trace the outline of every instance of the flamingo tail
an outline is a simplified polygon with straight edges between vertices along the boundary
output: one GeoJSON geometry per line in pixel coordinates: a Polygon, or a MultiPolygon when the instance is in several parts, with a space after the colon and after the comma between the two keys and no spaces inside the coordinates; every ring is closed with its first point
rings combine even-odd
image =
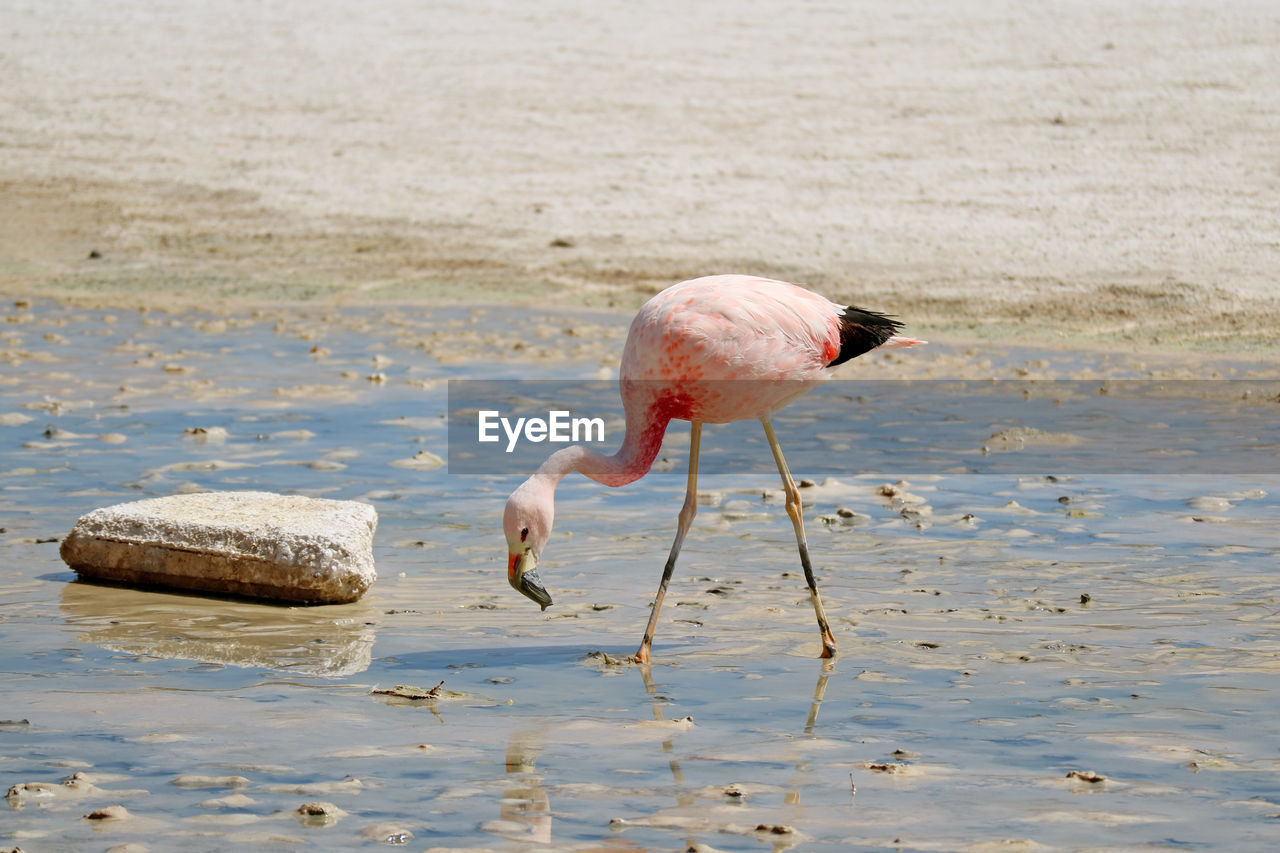
{"type": "Polygon", "coordinates": [[[877,348],[884,349],[889,349],[906,348],[914,346],[928,344],[926,340],[912,338],[907,336],[893,335],[877,348]]]}

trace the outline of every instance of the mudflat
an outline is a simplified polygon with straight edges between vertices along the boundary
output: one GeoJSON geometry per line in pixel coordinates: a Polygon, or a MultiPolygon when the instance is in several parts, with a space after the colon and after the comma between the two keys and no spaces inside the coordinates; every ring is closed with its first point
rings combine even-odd
{"type": "MultiPolygon", "coordinates": [[[[41,303],[3,315],[0,396],[0,735],[5,843],[27,848],[133,845],[358,849],[386,839],[436,849],[521,849],[533,842],[586,851],[623,843],[647,849],[1020,849],[1098,847],[1264,846],[1274,825],[1277,661],[1275,369],[1208,356],[1158,362],[1129,353],[941,345],[866,354],[774,419],[805,500],[810,549],[841,656],[824,662],[773,460],[757,423],[707,427],[698,511],[668,595],[650,666],[631,665],[682,499],[689,428],[673,426],[653,472],[620,490],[569,477],[557,493],[556,534],[539,567],[556,603],[544,613],[507,586],[500,510],[528,469],[521,460],[466,476],[449,466],[450,379],[516,375],[532,395],[538,377],[610,376],[626,327],[611,316],[524,308],[268,308],[242,314],[108,310],[41,303]],[[84,512],[141,496],[261,489],[369,503],[378,509],[377,582],[354,604],[291,607],[80,582],[58,556],[58,541],[84,512]],[[1031,405],[1051,418],[1040,428],[1025,426],[1031,405]],[[529,343],[512,349],[507,330],[519,326],[529,343]],[[1154,393],[1112,410],[1145,385],[1154,393]]],[[[619,424],[616,387],[572,400],[619,424]]]]}

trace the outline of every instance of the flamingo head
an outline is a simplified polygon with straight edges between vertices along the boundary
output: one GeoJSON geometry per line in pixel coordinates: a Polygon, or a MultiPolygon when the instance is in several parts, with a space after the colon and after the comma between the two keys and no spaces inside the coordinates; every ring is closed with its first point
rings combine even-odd
{"type": "Polygon", "coordinates": [[[537,570],[538,559],[550,536],[554,514],[554,487],[536,477],[532,477],[514,491],[505,506],[503,525],[508,547],[508,579],[512,587],[538,604],[544,610],[553,602],[543,585],[537,570]]]}

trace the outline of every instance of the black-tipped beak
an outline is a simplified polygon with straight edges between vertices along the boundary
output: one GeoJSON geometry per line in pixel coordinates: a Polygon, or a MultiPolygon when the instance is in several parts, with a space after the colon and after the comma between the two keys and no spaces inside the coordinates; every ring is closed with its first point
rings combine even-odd
{"type": "Polygon", "coordinates": [[[508,578],[512,587],[539,605],[543,611],[553,603],[551,597],[543,585],[537,571],[536,559],[530,550],[519,554],[509,554],[509,563],[508,578]]]}

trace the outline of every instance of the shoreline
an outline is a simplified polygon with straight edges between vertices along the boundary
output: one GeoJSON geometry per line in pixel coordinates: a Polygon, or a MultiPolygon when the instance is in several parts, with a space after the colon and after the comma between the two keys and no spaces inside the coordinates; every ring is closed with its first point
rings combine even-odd
{"type": "MultiPolygon", "coordinates": [[[[169,359],[185,367],[177,380],[187,380],[187,359],[205,360],[201,372],[221,385],[234,359],[226,350],[211,352],[212,340],[232,329],[282,343],[301,341],[323,353],[336,345],[349,350],[354,343],[392,364],[411,363],[426,355],[436,364],[453,368],[471,364],[473,378],[487,377],[496,367],[522,367],[531,376],[550,370],[557,375],[576,364],[583,380],[615,377],[630,322],[631,312],[580,306],[402,302],[365,303],[325,301],[202,306],[189,299],[140,300],[133,306],[99,296],[65,298],[27,297],[0,303],[0,357],[12,364],[68,357],[67,344],[79,339],[81,349],[96,335],[117,335],[123,347],[134,346],[137,334],[166,327],[190,329],[188,345],[169,359]]],[[[1122,347],[1083,339],[1016,340],[928,332],[928,345],[905,351],[873,351],[835,370],[832,380],[1182,380],[1271,380],[1279,375],[1272,355],[1153,347],[1131,342],[1122,347]]],[[[394,374],[383,380],[390,385],[419,383],[419,377],[394,374]]],[[[343,381],[364,384],[363,374],[343,381]]],[[[128,370],[116,379],[132,384],[128,370]]],[[[154,368],[155,357],[138,362],[154,368]]]]}
{"type": "Polygon", "coordinates": [[[742,271],[791,280],[840,300],[897,315],[917,334],[964,343],[1039,346],[1049,349],[1112,349],[1153,356],[1197,353],[1258,359],[1280,353],[1280,301],[1183,283],[1026,282],[976,283],[965,297],[917,283],[868,276],[853,283],[818,270],[778,270],[752,261],[710,260],[700,269],[657,260],[605,268],[602,259],[573,245],[551,245],[518,258],[487,257],[483,241],[443,239],[436,228],[403,220],[344,218],[309,219],[299,214],[272,210],[242,196],[191,187],[137,189],[95,182],[0,180],[0,185],[16,203],[8,216],[0,216],[0,292],[7,301],[50,299],[67,305],[153,311],[201,310],[236,313],[290,306],[330,309],[354,306],[522,306],[630,314],[652,294],[684,278],[724,271],[742,271]]]}

